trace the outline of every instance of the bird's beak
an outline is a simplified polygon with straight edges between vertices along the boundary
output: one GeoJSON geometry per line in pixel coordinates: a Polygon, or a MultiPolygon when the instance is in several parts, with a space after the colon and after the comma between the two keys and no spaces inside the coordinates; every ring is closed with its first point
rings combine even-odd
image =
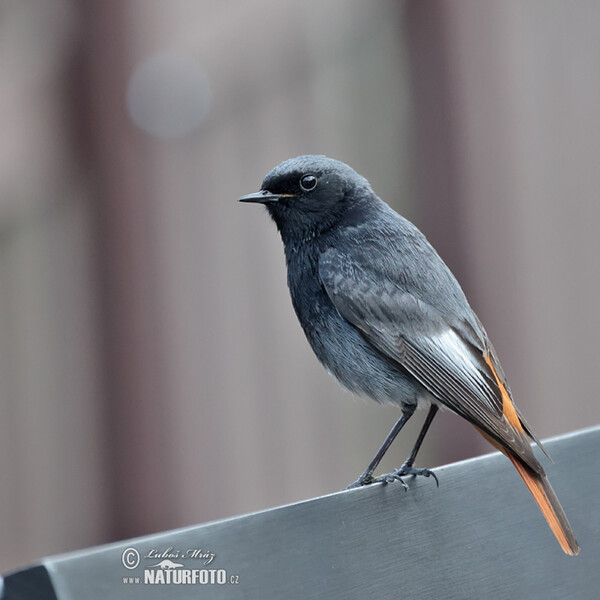
{"type": "Polygon", "coordinates": [[[265,190],[260,191],[243,196],[239,199],[240,202],[265,203],[277,202],[281,197],[281,195],[271,193],[265,190]]]}

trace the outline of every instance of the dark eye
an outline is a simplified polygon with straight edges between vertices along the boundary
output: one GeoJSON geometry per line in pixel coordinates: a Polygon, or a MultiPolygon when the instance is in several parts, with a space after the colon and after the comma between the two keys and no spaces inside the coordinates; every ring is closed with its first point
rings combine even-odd
{"type": "Polygon", "coordinates": [[[300,181],[300,185],[301,189],[307,192],[312,191],[317,185],[317,177],[311,174],[308,174],[301,177],[300,181]]]}

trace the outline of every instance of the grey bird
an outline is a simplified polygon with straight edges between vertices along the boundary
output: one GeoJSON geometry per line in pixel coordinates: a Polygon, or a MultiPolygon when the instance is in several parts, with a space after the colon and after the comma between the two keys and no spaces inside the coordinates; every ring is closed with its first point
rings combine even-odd
{"type": "Polygon", "coordinates": [[[286,160],[267,174],[259,192],[243,196],[240,201],[264,204],[279,230],[284,245],[290,294],[297,317],[315,354],[327,370],[347,389],[381,403],[389,402],[400,406],[401,416],[372,461],[352,487],[414,475],[435,477],[432,471],[413,467],[419,447],[440,405],[471,422],[481,434],[510,459],[527,486],[565,553],[578,555],[579,544],[542,467],[532,450],[530,439],[546,452],[515,405],[497,356],[482,325],[469,304],[455,277],[422,233],[375,194],[367,180],[344,163],[326,157],[309,155],[286,160]],[[418,407],[428,407],[427,417],[410,455],[400,468],[378,480],[372,476],[385,452],[418,407]]]}

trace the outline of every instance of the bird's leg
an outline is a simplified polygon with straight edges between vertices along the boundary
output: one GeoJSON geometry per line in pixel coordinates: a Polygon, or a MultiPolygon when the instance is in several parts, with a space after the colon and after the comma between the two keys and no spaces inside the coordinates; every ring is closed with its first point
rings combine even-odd
{"type": "Polygon", "coordinates": [[[378,479],[385,482],[390,482],[395,480],[399,480],[404,484],[402,477],[409,475],[431,477],[436,481],[436,484],[439,488],[439,482],[437,477],[434,472],[428,469],[418,469],[413,467],[416,457],[431,423],[438,410],[437,404],[432,403],[422,428],[410,454],[403,464],[399,469],[395,469],[391,474],[386,475],[378,479]]]}
{"type": "Polygon", "coordinates": [[[348,489],[364,486],[374,482],[373,473],[379,464],[388,449],[402,428],[414,413],[416,407],[410,406],[403,409],[402,415],[396,423],[386,438],[384,442],[373,459],[358,480],[348,486],[348,489]]]}

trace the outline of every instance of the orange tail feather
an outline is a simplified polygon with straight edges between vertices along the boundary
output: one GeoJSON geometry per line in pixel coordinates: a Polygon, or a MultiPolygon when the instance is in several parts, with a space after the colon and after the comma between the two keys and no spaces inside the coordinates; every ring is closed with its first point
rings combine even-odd
{"type": "Polygon", "coordinates": [[[545,475],[541,475],[533,471],[516,457],[504,452],[511,461],[528,488],[564,552],[570,555],[579,555],[580,548],[571,527],[554,491],[545,475]]]}
{"type": "MultiPolygon", "coordinates": [[[[495,440],[480,430],[480,433],[509,458],[528,488],[564,552],[570,555],[579,555],[580,548],[566,516],[555,493],[543,471],[540,475],[531,469],[517,457],[512,455],[495,440]]],[[[523,435],[526,435],[517,412],[513,404],[507,389],[495,369],[490,357],[487,353],[484,358],[491,370],[502,396],[503,402],[503,414],[511,426],[523,435]]]]}

